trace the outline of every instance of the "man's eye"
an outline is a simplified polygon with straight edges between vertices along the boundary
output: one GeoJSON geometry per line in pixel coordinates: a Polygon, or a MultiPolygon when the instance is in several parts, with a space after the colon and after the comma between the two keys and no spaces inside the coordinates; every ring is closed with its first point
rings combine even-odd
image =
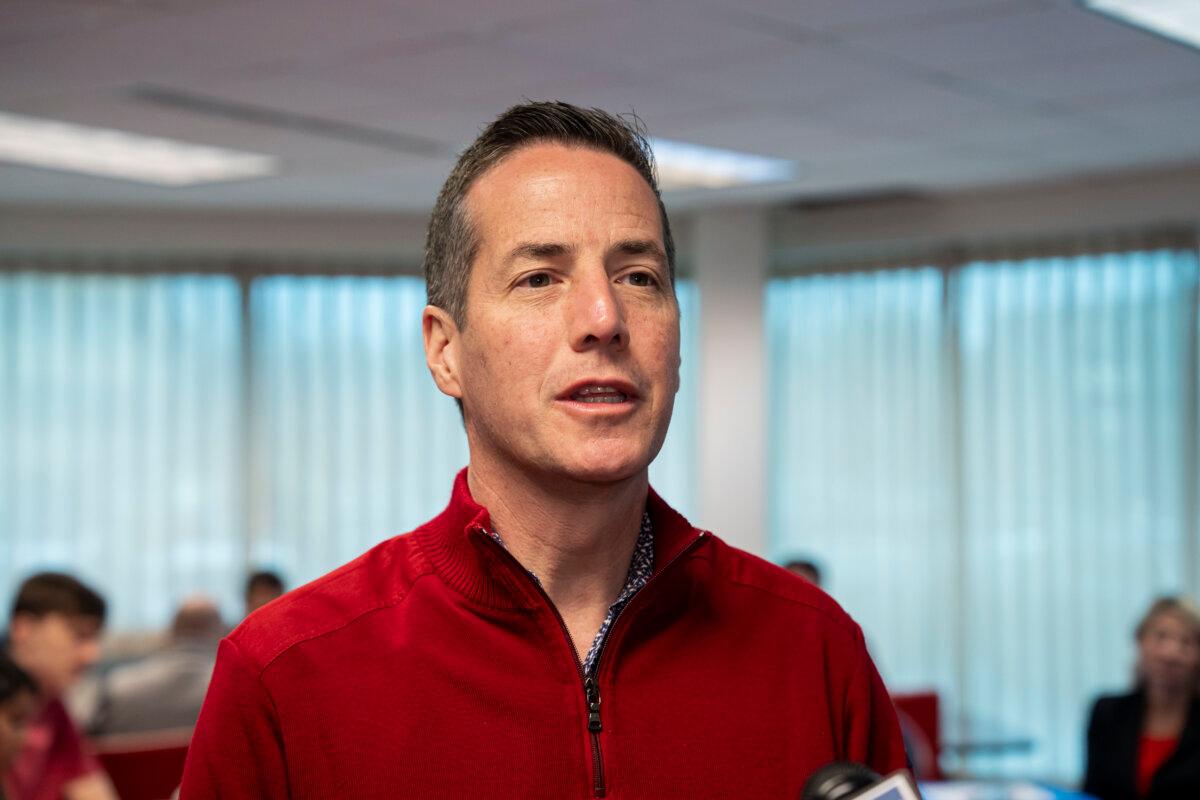
{"type": "Polygon", "coordinates": [[[524,281],[524,284],[531,288],[544,288],[550,284],[550,276],[545,273],[539,273],[528,276],[524,281]]]}
{"type": "Polygon", "coordinates": [[[655,280],[654,276],[647,272],[635,272],[627,275],[627,280],[630,285],[641,287],[649,287],[655,285],[655,280]]]}

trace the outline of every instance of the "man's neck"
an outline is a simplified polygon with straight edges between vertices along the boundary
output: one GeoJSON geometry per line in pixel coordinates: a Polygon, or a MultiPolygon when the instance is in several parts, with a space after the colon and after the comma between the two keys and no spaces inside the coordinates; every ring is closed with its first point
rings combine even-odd
{"type": "Polygon", "coordinates": [[[468,472],[468,484],[473,498],[488,509],[493,527],[515,558],[536,576],[565,621],[582,658],[612,602],[616,599],[624,585],[644,513],[648,487],[646,473],[613,484],[589,484],[573,481],[550,482],[516,470],[498,468],[483,459],[472,459],[468,472]]]}

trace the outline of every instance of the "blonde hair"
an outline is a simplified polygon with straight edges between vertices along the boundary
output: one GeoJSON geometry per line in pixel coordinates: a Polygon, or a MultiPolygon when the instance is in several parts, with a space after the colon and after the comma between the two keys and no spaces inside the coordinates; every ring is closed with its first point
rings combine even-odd
{"type": "MultiPolygon", "coordinates": [[[[1200,610],[1190,598],[1182,595],[1161,597],[1154,601],[1135,627],[1135,640],[1140,643],[1155,620],[1166,614],[1172,614],[1186,622],[1196,640],[1200,644],[1200,610]]],[[[1193,692],[1200,697],[1200,668],[1198,668],[1194,677],[1193,692]]],[[[1141,685],[1144,680],[1140,660],[1135,671],[1136,682],[1141,685]]]]}

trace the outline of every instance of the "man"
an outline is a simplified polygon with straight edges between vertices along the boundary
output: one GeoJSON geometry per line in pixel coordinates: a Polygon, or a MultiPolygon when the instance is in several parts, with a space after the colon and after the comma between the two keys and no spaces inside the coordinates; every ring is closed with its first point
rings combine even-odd
{"type": "Polygon", "coordinates": [[[214,602],[207,597],[197,596],[184,601],[175,614],[166,646],[134,662],[116,667],[106,675],[101,685],[98,711],[90,729],[96,735],[159,731],[176,728],[190,728],[195,724],[212,674],[218,641],[227,629],[214,602]]]}
{"type": "Polygon", "coordinates": [[[8,636],[9,655],[16,664],[32,677],[38,688],[38,712],[29,725],[23,746],[16,757],[9,780],[13,800],[116,800],[112,786],[90,752],[59,697],[99,658],[99,636],[107,607],[102,597],[72,576],[56,573],[40,573],[29,578],[19,587],[10,616],[8,636]]]}
{"type": "Polygon", "coordinates": [[[259,608],[283,595],[285,591],[285,586],[280,576],[275,572],[264,570],[254,572],[248,577],[245,588],[245,611],[246,617],[259,608]]]}
{"type": "Polygon", "coordinates": [[[427,362],[438,388],[461,403],[471,456],[442,515],[259,612],[225,640],[185,770],[182,797],[796,797],[809,774],[829,760],[857,759],[886,772],[905,763],[894,714],[855,625],[833,602],[804,582],[693,528],[648,488],[647,468],[663,443],[679,381],[679,313],[674,294],[674,248],[644,139],[619,118],[558,103],[530,103],[505,112],[464,152],[441,192],[430,223],[425,266],[430,304],[422,316],[427,362]]]}

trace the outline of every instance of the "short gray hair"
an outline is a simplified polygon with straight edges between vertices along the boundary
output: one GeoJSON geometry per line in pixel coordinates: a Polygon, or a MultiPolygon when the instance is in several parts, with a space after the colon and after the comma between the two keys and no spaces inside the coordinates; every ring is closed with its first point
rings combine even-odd
{"type": "Polygon", "coordinates": [[[513,152],[537,142],[551,142],[585,147],[614,155],[629,164],[646,180],[658,203],[665,252],[672,286],[675,280],[675,250],[668,219],[656,178],[653,155],[640,121],[635,115],[619,116],[597,109],[586,109],[562,102],[530,102],[510,108],[493,121],[461,155],[439,193],[428,228],[423,266],[429,304],[446,310],[461,328],[466,323],[466,297],[472,263],[478,250],[478,236],[465,206],[465,197],[474,181],[513,152]]]}

